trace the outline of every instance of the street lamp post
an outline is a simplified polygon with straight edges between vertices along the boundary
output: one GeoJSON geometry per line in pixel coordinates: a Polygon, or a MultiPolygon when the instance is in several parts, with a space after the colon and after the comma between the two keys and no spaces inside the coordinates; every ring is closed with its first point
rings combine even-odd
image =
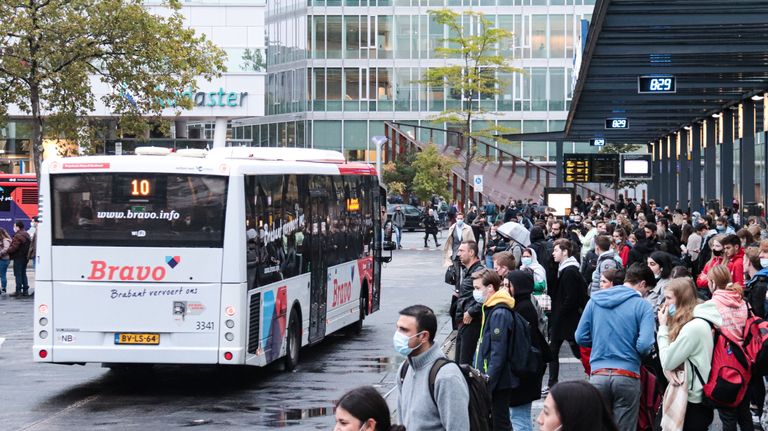
{"type": "Polygon", "coordinates": [[[376,151],[376,168],[377,172],[378,180],[381,185],[382,182],[382,167],[381,169],[382,157],[381,153],[382,151],[382,147],[388,140],[388,138],[384,136],[373,136],[371,139],[372,144],[374,144],[376,151]]]}

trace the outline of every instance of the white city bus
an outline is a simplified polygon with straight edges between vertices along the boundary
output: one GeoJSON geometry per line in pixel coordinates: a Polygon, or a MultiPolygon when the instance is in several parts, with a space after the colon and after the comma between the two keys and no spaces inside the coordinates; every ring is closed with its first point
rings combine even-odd
{"type": "Polygon", "coordinates": [[[152,147],[136,149],[138,155],[65,158],[43,163],[39,202],[42,218],[38,225],[33,348],[35,361],[68,364],[98,362],[113,366],[129,364],[241,364],[262,366],[284,357],[287,369],[297,365],[300,346],[316,343],[341,328],[359,329],[365,316],[379,309],[381,254],[381,195],[375,171],[369,164],[347,163],[339,152],[288,148],[221,148],[205,153],[197,149],[174,153],[152,147]]]}

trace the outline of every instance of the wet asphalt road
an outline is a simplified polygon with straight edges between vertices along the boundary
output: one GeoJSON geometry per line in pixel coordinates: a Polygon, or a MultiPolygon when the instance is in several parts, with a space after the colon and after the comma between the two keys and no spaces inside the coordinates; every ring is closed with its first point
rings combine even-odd
{"type": "MultiPolygon", "coordinates": [[[[171,429],[216,430],[256,430],[279,429],[302,430],[332,430],[334,424],[333,409],[336,400],[348,390],[361,385],[372,385],[385,395],[390,406],[396,406],[396,370],[402,360],[392,349],[392,336],[399,309],[418,302],[430,306],[438,313],[440,329],[436,341],[442,342],[450,331],[447,315],[451,289],[444,284],[440,250],[423,248],[423,232],[404,233],[403,250],[395,251],[393,260],[383,271],[382,309],[366,319],[362,333],[356,336],[333,335],[314,347],[302,349],[300,364],[294,372],[287,373],[274,366],[258,368],[163,366],[147,371],[116,373],[94,364],[79,366],[40,364],[32,362],[32,299],[0,297],[0,336],[7,339],[0,349],[0,431],[13,430],[37,431],[46,430],[128,430],[147,431],[171,429]]],[[[586,379],[581,366],[564,345],[561,354],[561,380],[586,379]]],[[[538,416],[544,401],[540,399],[533,404],[532,420],[538,416]]],[[[716,418],[712,430],[722,429],[716,418]]],[[[15,285],[9,270],[9,286],[15,285]]]]}
{"type": "MultiPolygon", "coordinates": [[[[403,240],[404,250],[396,251],[393,261],[383,271],[382,309],[366,319],[362,333],[356,336],[340,335],[331,336],[318,345],[301,351],[301,363],[294,372],[286,373],[273,366],[262,369],[255,368],[163,366],[146,371],[116,373],[94,364],[79,366],[40,364],[32,362],[32,299],[0,298],[0,336],[7,339],[0,349],[0,430],[152,430],[169,428],[220,429],[333,429],[333,403],[347,390],[362,385],[374,385],[385,395],[394,387],[396,368],[401,360],[393,351],[391,339],[399,309],[420,302],[434,308],[442,318],[441,325],[446,324],[450,290],[443,282],[443,270],[440,265],[440,251],[419,249],[423,244],[420,233],[409,233],[403,240]]],[[[392,406],[397,400],[393,392],[387,400],[392,406]]]]}

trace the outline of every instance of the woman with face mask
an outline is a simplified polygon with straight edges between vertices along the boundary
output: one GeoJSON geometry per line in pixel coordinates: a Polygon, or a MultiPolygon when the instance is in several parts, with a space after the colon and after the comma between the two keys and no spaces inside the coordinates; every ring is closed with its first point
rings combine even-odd
{"type": "Polygon", "coordinates": [[[656,280],[656,285],[645,298],[653,307],[654,312],[658,311],[661,304],[664,300],[664,291],[671,278],[670,276],[674,263],[675,258],[671,254],[661,251],[654,251],[647,259],[647,264],[653,273],[656,280]]]}
{"type": "Polygon", "coordinates": [[[521,255],[521,263],[520,270],[529,272],[533,275],[534,281],[534,289],[533,294],[537,296],[547,292],[546,269],[538,262],[537,254],[533,248],[525,248],[521,255]]]}
{"type": "Polygon", "coordinates": [[[376,389],[370,386],[364,386],[352,390],[343,395],[336,404],[335,415],[336,423],[333,431],[406,431],[402,425],[391,425],[390,412],[386,402],[376,389]]]}
{"type": "Polygon", "coordinates": [[[612,416],[598,390],[588,382],[579,380],[559,382],[551,388],[537,421],[541,431],[617,431],[618,429],[612,418],[612,416]]]}
{"type": "Polygon", "coordinates": [[[713,409],[704,403],[703,384],[694,376],[694,367],[703,377],[710,374],[713,349],[713,338],[709,322],[719,327],[723,325],[722,318],[714,302],[710,301],[699,304],[697,296],[688,280],[681,278],[670,281],[664,292],[665,300],[657,315],[659,326],[657,337],[661,366],[665,372],[676,372],[684,369],[685,378],[678,386],[685,385],[687,396],[687,403],[684,414],[679,410],[675,416],[674,404],[664,406],[666,416],[674,417],[684,424],[682,430],[689,431],[707,430],[713,419],[713,409]]]}
{"type": "Polygon", "coordinates": [[[612,241],[611,248],[621,259],[624,267],[628,267],[627,266],[629,262],[630,247],[627,243],[627,237],[626,232],[622,226],[617,226],[612,235],[612,241]]]}
{"type": "Polygon", "coordinates": [[[709,247],[711,251],[711,258],[705,265],[698,277],[696,281],[697,287],[700,291],[700,297],[702,293],[708,298],[711,297],[708,285],[709,285],[707,274],[711,268],[717,265],[722,265],[727,263],[722,242],[725,237],[725,235],[718,234],[711,238],[709,242],[709,247]]]}
{"type": "MultiPolygon", "coordinates": [[[[712,267],[707,276],[709,287],[712,292],[712,300],[721,316],[723,321],[721,331],[731,339],[741,344],[743,340],[744,329],[748,315],[747,306],[743,298],[743,288],[737,283],[733,283],[729,269],[724,264],[712,267]]],[[[717,408],[724,430],[736,430],[737,421],[740,425],[739,429],[748,429],[753,424],[749,408],[750,398],[745,396],[742,404],[734,408],[717,408]]]]}

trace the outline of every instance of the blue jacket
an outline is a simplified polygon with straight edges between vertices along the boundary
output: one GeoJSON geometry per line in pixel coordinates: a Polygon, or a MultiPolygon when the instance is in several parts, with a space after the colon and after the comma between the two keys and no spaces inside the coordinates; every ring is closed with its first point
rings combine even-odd
{"type": "Polygon", "coordinates": [[[603,368],[617,368],[639,373],[640,369],[641,356],[649,353],[655,339],[655,320],[651,306],[641,296],[638,292],[628,286],[616,286],[611,288],[595,292],[584,311],[575,334],[576,341],[579,345],[592,348],[590,363],[592,371],[603,368]]]}
{"type": "Polygon", "coordinates": [[[509,355],[509,342],[510,332],[513,328],[513,309],[515,305],[515,301],[505,289],[501,289],[487,299],[483,307],[483,316],[481,333],[476,352],[474,367],[488,375],[489,389],[494,391],[519,387],[519,379],[512,374],[509,355]]]}

